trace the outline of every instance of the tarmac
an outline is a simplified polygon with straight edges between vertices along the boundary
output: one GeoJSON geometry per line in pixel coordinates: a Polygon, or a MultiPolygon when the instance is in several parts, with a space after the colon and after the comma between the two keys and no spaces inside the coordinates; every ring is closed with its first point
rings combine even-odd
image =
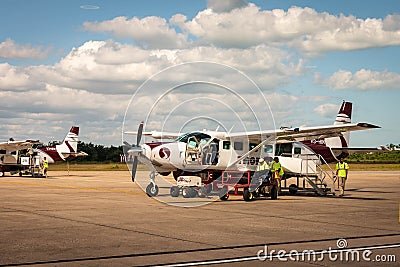
{"type": "MultiPolygon", "coordinates": [[[[350,171],[346,194],[343,198],[330,196],[320,197],[305,195],[281,195],[278,200],[262,199],[246,203],[239,197],[232,197],[227,201],[218,200],[210,204],[189,208],[172,206],[148,197],[139,187],[131,182],[129,171],[79,172],[54,171],[49,170],[49,178],[35,178],[12,176],[0,178],[0,266],[201,266],[346,266],[398,266],[400,259],[400,232],[399,197],[400,171],[360,172],[350,171]]],[[[148,176],[147,172],[139,172],[139,176],[148,176]]]]}

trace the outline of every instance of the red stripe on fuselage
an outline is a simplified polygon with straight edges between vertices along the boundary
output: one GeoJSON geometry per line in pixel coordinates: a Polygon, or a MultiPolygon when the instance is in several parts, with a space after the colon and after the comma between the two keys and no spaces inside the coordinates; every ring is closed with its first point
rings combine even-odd
{"type": "Polygon", "coordinates": [[[69,143],[69,141],[65,141],[65,143],[69,149],[71,153],[72,153],[76,152],[69,143]]]}
{"type": "Polygon", "coordinates": [[[335,162],[336,160],[336,159],[332,152],[330,148],[324,144],[314,143],[310,142],[312,141],[306,140],[308,141],[303,141],[302,143],[307,146],[311,149],[317,154],[321,155],[325,160],[328,163],[335,162]]]}
{"type": "MultiPolygon", "coordinates": [[[[340,137],[342,148],[347,148],[348,146],[348,145],[344,137],[342,136],[340,136],[340,137]]],[[[340,155],[339,154],[337,158],[339,159],[340,158],[345,158],[350,155],[349,154],[349,153],[342,151],[340,155]]]]}
{"type": "Polygon", "coordinates": [[[164,144],[168,144],[172,142],[152,142],[150,143],[144,143],[147,145],[152,149],[154,149],[154,148],[164,144]]]}
{"type": "Polygon", "coordinates": [[[51,146],[47,147],[44,147],[39,149],[48,155],[54,160],[52,161],[63,161],[63,160],[58,153],[56,149],[56,146],[51,146]]]}

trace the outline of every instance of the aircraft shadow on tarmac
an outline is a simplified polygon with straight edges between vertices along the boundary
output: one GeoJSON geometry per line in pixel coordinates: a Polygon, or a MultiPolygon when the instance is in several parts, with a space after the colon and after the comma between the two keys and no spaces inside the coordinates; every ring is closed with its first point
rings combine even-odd
{"type": "MultiPolygon", "coordinates": [[[[304,197],[327,198],[338,198],[340,197],[334,196],[319,196],[312,192],[299,192],[295,195],[291,195],[287,192],[283,192],[280,196],[285,196],[300,197],[297,199],[292,199],[294,198],[288,199],[278,199],[278,201],[289,200],[291,201],[296,200],[302,200],[300,199],[304,197]]],[[[385,198],[373,197],[359,197],[353,196],[350,194],[346,194],[345,196],[340,198],[340,199],[368,200],[373,200],[377,201],[384,200],[389,200],[385,198]]],[[[373,193],[392,193],[390,192],[377,191],[369,190],[355,189],[357,188],[353,189],[347,189],[346,192],[352,192],[373,193]]],[[[239,198],[233,198],[235,199],[230,199],[227,201],[223,201],[219,203],[230,202],[243,202],[243,199],[239,198]]],[[[271,201],[270,197],[262,197],[254,201],[271,201]]],[[[160,194],[157,196],[162,197],[167,197],[171,195],[167,194],[160,194]]],[[[169,189],[169,187],[165,186],[160,186],[159,188],[169,189]]],[[[205,198],[199,198],[199,200],[203,199],[205,198]]],[[[219,202],[218,200],[217,203],[219,202]]]]}
{"type": "Polygon", "coordinates": [[[371,190],[364,190],[361,188],[356,188],[354,189],[346,189],[346,191],[358,192],[367,193],[376,193],[383,194],[394,193],[392,192],[383,191],[371,190]]]}

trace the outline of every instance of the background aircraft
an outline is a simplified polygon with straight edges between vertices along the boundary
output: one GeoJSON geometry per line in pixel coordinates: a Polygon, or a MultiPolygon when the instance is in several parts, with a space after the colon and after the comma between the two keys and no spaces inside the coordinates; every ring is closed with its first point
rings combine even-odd
{"type": "Polygon", "coordinates": [[[59,161],[63,161],[72,159],[78,156],[83,156],[88,155],[84,152],[77,152],[77,147],[79,131],[79,127],[72,126],[70,130],[62,143],[58,145],[49,146],[45,146],[37,148],[31,148],[35,145],[41,144],[38,140],[10,141],[0,143],[0,176],[4,176],[4,172],[16,173],[20,173],[31,166],[28,165],[22,165],[19,159],[19,151],[26,150],[31,151],[31,156],[37,155],[39,161],[42,161],[45,156],[50,164],[59,161]]]}
{"type": "Polygon", "coordinates": [[[84,156],[88,155],[84,152],[78,152],[77,150],[79,131],[79,127],[73,125],[65,138],[61,144],[57,145],[50,146],[46,146],[39,148],[33,150],[39,155],[41,160],[46,157],[49,163],[53,163],[57,161],[61,161],[70,160],[76,157],[80,156],[84,156]]]}

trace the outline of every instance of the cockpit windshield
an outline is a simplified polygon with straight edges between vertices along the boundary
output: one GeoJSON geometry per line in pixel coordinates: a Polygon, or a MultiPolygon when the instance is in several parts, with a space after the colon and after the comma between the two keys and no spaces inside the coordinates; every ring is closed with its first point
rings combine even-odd
{"type": "Polygon", "coordinates": [[[186,133],[177,138],[175,141],[180,142],[182,142],[187,143],[188,139],[193,136],[197,138],[196,139],[200,141],[201,140],[205,140],[207,141],[212,137],[208,135],[200,132],[193,132],[191,133],[186,133]]]}

